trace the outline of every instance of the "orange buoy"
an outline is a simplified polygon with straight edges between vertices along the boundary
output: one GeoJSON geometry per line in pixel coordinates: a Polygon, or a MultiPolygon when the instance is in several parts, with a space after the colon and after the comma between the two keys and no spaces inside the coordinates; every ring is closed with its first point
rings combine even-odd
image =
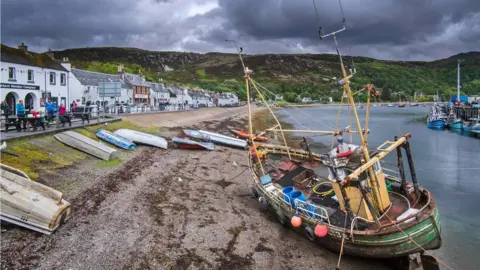
{"type": "Polygon", "coordinates": [[[322,223],[323,224],[317,224],[315,227],[315,235],[320,238],[325,237],[327,235],[328,231],[328,226],[322,223]]]}
{"type": "Polygon", "coordinates": [[[297,216],[293,216],[291,220],[291,223],[293,227],[297,228],[301,226],[302,222],[302,221],[301,217],[297,216]]]}

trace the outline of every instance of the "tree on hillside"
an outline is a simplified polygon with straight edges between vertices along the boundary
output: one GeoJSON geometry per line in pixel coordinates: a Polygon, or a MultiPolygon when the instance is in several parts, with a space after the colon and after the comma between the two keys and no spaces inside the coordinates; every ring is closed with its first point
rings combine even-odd
{"type": "Polygon", "coordinates": [[[284,100],[288,102],[296,102],[296,99],[297,95],[293,92],[286,92],[284,95],[284,100]]]}
{"type": "Polygon", "coordinates": [[[381,99],[384,100],[391,100],[392,96],[391,95],[391,89],[387,87],[385,88],[383,88],[381,95],[381,99]]]}

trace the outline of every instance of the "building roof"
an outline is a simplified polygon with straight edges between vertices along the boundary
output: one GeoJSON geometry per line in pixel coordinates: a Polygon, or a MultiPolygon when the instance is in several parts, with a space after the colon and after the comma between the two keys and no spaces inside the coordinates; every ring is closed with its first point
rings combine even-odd
{"type": "Polygon", "coordinates": [[[138,86],[147,87],[151,87],[150,83],[149,83],[141,76],[137,74],[125,73],[125,78],[131,85],[138,86]]]}
{"type": "Polygon", "coordinates": [[[15,48],[9,47],[1,43],[1,61],[4,62],[20,64],[24,65],[57,70],[61,71],[68,72],[62,65],[51,58],[44,53],[40,54],[28,51],[24,52],[25,51],[15,48]]]}
{"type": "Polygon", "coordinates": [[[169,93],[169,91],[163,87],[163,85],[159,83],[154,83],[148,82],[150,85],[151,90],[155,92],[169,93]]]}
{"type": "Polygon", "coordinates": [[[122,88],[130,88],[121,78],[119,75],[94,72],[83,70],[74,68],[73,67],[71,71],[75,77],[84,85],[94,86],[98,86],[99,82],[122,82],[122,88]]]}

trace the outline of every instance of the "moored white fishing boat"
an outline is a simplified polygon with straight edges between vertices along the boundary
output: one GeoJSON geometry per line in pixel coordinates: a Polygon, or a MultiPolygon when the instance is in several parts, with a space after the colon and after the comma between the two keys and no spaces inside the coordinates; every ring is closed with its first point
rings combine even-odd
{"type": "Polygon", "coordinates": [[[166,140],[164,138],[157,136],[137,131],[128,129],[118,129],[113,133],[124,138],[126,138],[135,142],[138,143],[150,145],[161,148],[166,149],[168,148],[168,144],[166,140]]]}

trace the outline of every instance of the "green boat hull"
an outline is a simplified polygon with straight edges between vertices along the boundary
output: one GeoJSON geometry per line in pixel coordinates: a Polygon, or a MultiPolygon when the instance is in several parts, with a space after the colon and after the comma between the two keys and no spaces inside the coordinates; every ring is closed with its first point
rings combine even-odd
{"type": "MultiPolygon", "coordinates": [[[[355,256],[371,258],[389,258],[400,257],[428,250],[432,250],[440,248],[441,244],[440,227],[440,218],[438,210],[435,206],[435,202],[433,199],[429,206],[429,216],[422,215],[422,220],[418,222],[415,221],[409,222],[415,225],[406,225],[400,224],[401,230],[395,228],[388,230],[390,232],[368,232],[350,231],[350,225],[345,232],[345,241],[343,249],[343,253],[355,256]]],[[[269,194],[257,180],[254,189],[258,195],[264,197],[268,203],[268,208],[276,214],[281,223],[301,234],[305,234],[308,238],[318,244],[336,252],[340,251],[344,229],[333,225],[328,225],[328,234],[324,237],[320,238],[316,237],[309,237],[306,228],[310,227],[313,231],[316,225],[314,220],[302,218],[302,226],[298,228],[294,228],[290,226],[290,220],[296,213],[293,209],[289,208],[286,204],[269,194]]]]}

